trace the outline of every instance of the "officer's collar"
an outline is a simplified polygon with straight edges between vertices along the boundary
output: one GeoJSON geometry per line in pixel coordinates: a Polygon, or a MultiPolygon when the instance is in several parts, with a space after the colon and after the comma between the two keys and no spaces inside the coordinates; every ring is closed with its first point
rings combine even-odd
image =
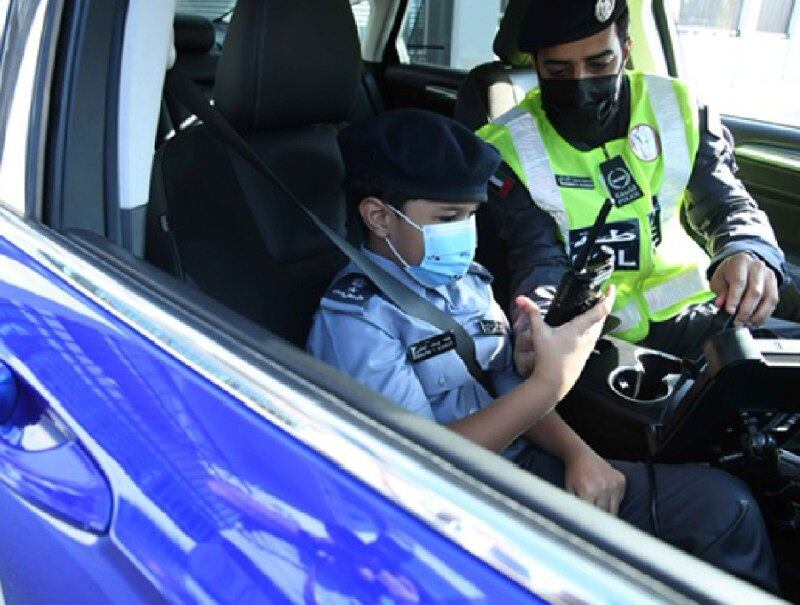
{"type": "MultiPolygon", "coordinates": [[[[428,292],[433,291],[439,294],[448,302],[452,302],[447,286],[440,286],[433,288],[428,288],[422,285],[408,274],[402,267],[393,261],[368,249],[366,245],[362,245],[361,249],[368,258],[412,290],[420,296],[425,298],[428,292]]],[[[353,269],[358,270],[357,266],[352,262],[353,269]]]]}

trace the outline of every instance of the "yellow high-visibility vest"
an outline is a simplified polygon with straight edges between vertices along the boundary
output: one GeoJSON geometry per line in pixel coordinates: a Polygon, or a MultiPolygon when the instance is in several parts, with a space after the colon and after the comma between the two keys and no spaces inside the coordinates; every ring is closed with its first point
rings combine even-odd
{"type": "Polygon", "coordinates": [[[534,202],[553,217],[568,255],[576,252],[610,192],[599,167],[608,159],[621,156],[642,192],[642,197],[626,205],[612,208],[601,241],[615,249],[616,268],[610,282],[619,290],[613,313],[621,322],[614,335],[635,343],[648,335],[650,322],[671,319],[690,304],[706,302],[713,298],[706,279],[709,257],[682,228],[680,214],[700,139],[696,102],[685,85],[678,80],[628,71],[631,91],[631,115],[628,136],[588,151],[578,150],[564,140],[550,123],[542,106],[540,88],[533,89],[518,106],[478,131],[479,136],[496,146],[505,161],[529,191],[534,202]]]}

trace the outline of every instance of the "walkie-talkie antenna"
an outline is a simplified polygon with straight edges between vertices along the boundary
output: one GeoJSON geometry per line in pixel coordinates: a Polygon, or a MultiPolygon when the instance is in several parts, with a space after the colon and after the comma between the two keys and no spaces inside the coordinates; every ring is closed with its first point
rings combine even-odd
{"type": "Polygon", "coordinates": [[[613,206],[613,201],[609,198],[607,198],[598,215],[595,222],[588,235],[586,243],[580,251],[574,263],[574,269],[578,274],[585,268],[591,253],[600,234],[605,224],[607,218],[613,206]]]}

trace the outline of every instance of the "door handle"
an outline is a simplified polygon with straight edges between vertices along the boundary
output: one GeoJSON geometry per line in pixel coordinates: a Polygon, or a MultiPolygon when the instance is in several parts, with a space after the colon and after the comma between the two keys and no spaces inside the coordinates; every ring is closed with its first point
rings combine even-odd
{"type": "Polygon", "coordinates": [[[432,85],[427,85],[425,88],[425,92],[433,96],[435,96],[448,101],[453,101],[453,102],[457,100],[458,94],[456,90],[444,86],[432,85]]]}
{"type": "Polygon", "coordinates": [[[43,399],[29,385],[19,378],[7,364],[0,362],[0,419],[5,418],[0,425],[0,481],[24,500],[64,521],[87,531],[103,533],[107,530],[111,519],[112,501],[111,489],[103,473],[65,425],[48,410],[43,399]]]}

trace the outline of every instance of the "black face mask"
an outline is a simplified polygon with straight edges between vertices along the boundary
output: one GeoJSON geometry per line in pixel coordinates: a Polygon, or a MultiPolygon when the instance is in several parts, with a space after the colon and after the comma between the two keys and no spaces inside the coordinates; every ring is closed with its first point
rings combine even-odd
{"type": "Polygon", "coordinates": [[[623,75],[621,71],[615,75],[576,79],[542,78],[540,82],[543,106],[548,118],[561,135],[568,139],[586,142],[604,143],[603,136],[613,129],[620,109],[620,94],[623,75]]]}

